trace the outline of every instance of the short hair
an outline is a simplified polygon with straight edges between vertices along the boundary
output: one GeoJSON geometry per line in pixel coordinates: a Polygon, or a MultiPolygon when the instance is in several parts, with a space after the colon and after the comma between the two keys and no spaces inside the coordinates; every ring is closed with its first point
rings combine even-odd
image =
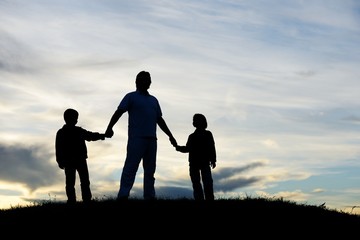
{"type": "Polygon", "coordinates": [[[79,115],[79,114],[75,109],[69,108],[65,110],[63,115],[64,119],[65,122],[68,123],[75,122],[77,119],[79,115]]]}
{"type": "Polygon", "coordinates": [[[193,119],[193,123],[194,127],[202,129],[206,129],[207,127],[207,122],[206,118],[203,114],[197,113],[195,115],[194,113],[193,119]]]}
{"type": "Polygon", "coordinates": [[[150,86],[151,82],[151,77],[149,72],[145,71],[142,71],[137,74],[135,82],[137,87],[143,90],[147,90],[150,86]]]}

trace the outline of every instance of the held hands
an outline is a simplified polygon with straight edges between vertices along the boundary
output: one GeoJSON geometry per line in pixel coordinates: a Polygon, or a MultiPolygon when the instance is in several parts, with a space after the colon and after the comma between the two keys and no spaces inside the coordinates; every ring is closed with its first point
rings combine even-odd
{"type": "Polygon", "coordinates": [[[112,129],[107,129],[105,133],[105,137],[110,138],[114,135],[114,133],[112,129]]]}
{"type": "Polygon", "coordinates": [[[216,166],[216,162],[210,162],[210,166],[214,169],[216,166]]]}

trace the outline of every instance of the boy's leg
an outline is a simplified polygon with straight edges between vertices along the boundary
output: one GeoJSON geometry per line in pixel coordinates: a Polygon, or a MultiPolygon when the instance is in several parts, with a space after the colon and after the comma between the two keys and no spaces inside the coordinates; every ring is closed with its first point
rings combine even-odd
{"type": "Polygon", "coordinates": [[[72,167],[65,167],[65,174],[66,180],[65,187],[67,198],[67,203],[75,203],[76,201],[75,183],[76,175],[76,169],[72,167]]]}
{"type": "Polygon", "coordinates": [[[90,185],[89,174],[88,168],[86,160],[83,160],[78,166],[78,168],[77,168],[80,180],[80,184],[82,197],[83,202],[90,202],[92,198],[92,194],[90,189],[90,185]]]}
{"type": "Polygon", "coordinates": [[[190,166],[189,171],[190,176],[192,184],[193,190],[193,195],[195,200],[204,200],[204,195],[202,186],[201,182],[200,169],[196,167],[190,166]]]}
{"type": "Polygon", "coordinates": [[[213,181],[210,166],[206,166],[201,169],[201,172],[203,184],[205,197],[205,200],[214,200],[213,185],[213,181]]]}

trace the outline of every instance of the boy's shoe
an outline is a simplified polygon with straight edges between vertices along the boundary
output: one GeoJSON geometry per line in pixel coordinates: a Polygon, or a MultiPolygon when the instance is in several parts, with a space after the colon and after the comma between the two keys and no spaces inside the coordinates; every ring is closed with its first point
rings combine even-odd
{"type": "Polygon", "coordinates": [[[69,200],[68,198],[67,203],[68,205],[72,205],[76,204],[76,200],[69,200]]]}

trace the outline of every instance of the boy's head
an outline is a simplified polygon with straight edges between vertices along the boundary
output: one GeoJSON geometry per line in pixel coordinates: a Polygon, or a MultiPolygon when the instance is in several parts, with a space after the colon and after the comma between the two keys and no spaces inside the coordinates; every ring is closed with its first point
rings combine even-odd
{"type": "Polygon", "coordinates": [[[71,125],[75,126],[77,122],[79,114],[76,110],[69,108],[70,109],[66,109],[63,115],[65,122],[67,125],[71,125]]]}
{"type": "Polygon", "coordinates": [[[202,129],[206,129],[207,127],[207,122],[206,118],[203,114],[197,113],[195,115],[194,113],[193,120],[193,125],[195,128],[202,129]]]}

